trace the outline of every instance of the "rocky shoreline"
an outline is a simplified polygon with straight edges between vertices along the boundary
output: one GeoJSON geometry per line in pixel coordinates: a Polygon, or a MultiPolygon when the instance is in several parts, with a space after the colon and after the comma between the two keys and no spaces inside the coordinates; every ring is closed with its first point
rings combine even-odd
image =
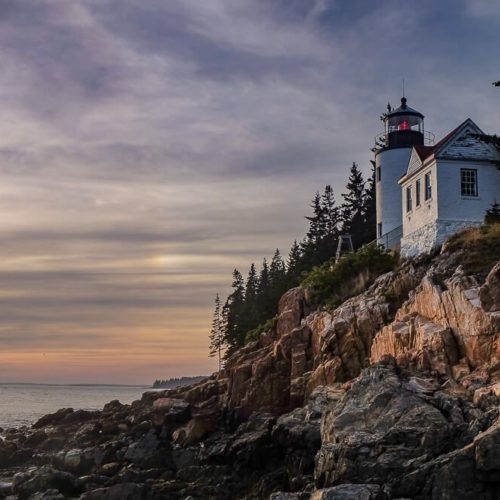
{"type": "Polygon", "coordinates": [[[237,352],[227,363],[224,371],[190,387],[145,393],[141,399],[127,406],[113,400],[100,411],[63,409],[42,418],[30,428],[6,429],[0,442],[0,498],[31,500],[74,498],[85,499],[271,499],[275,500],[324,499],[497,499],[500,486],[500,262],[485,275],[467,275],[459,265],[459,256],[443,254],[432,259],[409,260],[396,271],[380,277],[368,290],[331,311],[310,311],[305,290],[292,289],[282,297],[277,327],[237,352]]]}

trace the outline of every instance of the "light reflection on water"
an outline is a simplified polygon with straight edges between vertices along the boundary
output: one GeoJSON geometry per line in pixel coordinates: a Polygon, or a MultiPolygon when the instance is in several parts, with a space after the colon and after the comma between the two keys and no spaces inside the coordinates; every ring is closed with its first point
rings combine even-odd
{"type": "Polygon", "coordinates": [[[98,410],[111,400],[118,399],[121,403],[128,404],[141,397],[143,393],[151,389],[147,386],[107,386],[85,385],[42,385],[20,384],[0,384],[0,428],[18,427],[24,425],[30,425],[43,415],[54,412],[61,408],[66,408],[70,407],[75,409],[98,410]]]}

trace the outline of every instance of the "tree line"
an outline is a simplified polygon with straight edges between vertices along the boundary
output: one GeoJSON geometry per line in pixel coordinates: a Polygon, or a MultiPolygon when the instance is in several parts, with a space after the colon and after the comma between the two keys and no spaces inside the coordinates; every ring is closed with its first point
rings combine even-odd
{"type": "Polygon", "coordinates": [[[309,221],[308,230],[301,242],[294,241],[285,259],[277,248],[270,262],[265,257],[259,269],[252,262],[245,278],[239,270],[235,269],[232,274],[232,291],[224,302],[218,294],[215,298],[214,311],[210,334],[209,355],[218,358],[220,367],[223,361],[260,331],[270,326],[277,313],[279,299],[285,291],[299,284],[306,273],[334,256],[340,235],[350,233],[355,250],[376,238],[375,182],[373,161],[371,176],[366,181],[356,163],[352,164],[345,191],[341,196],[343,201],[338,205],[333,188],[328,184],[322,192],[317,191],[311,202],[312,213],[305,218],[309,221]]]}

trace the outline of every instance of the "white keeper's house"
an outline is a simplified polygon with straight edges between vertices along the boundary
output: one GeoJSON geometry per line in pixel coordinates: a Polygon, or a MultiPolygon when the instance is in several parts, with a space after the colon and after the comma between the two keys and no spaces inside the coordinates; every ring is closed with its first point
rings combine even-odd
{"type": "Polygon", "coordinates": [[[401,245],[401,255],[411,256],[430,251],[460,229],[481,224],[484,220],[485,212],[496,201],[500,202],[500,152],[492,145],[481,141],[476,137],[484,132],[469,118],[435,144],[433,135],[424,130],[424,115],[407,105],[407,99],[403,97],[399,108],[393,109],[388,105],[388,112],[383,115],[384,133],[376,138],[375,153],[377,211],[377,237],[379,243],[391,248],[401,245]]]}

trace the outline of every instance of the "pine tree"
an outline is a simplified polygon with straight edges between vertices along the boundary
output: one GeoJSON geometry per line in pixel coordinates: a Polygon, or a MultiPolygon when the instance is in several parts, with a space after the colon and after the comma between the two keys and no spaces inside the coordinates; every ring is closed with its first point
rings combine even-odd
{"type": "Polygon", "coordinates": [[[372,242],[376,237],[376,191],[375,168],[375,162],[372,161],[372,169],[371,176],[366,183],[364,194],[363,207],[364,228],[361,245],[372,242]]]}
{"type": "Polygon", "coordinates": [[[218,356],[218,370],[221,370],[222,351],[223,351],[225,344],[225,332],[223,318],[222,319],[221,301],[218,293],[215,298],[215,304],[212,323],[212,326],[209,338],[210,342],[209,349],[209,357],[218,356]]]}
{"type": "Polygon", "coordinates": [[[326,233],[325,228],[325,216],[322,205],[322,200],[319,191],[317,191],[312,201],[310,206],[313,210],[313,215],[304,217],[309,221],[309,228],[302,244],[302,249],[305,260],[310,267],[319,263],[320,263],[319,250],[322,241],[326,233]]]}
{"type": "Polygon", "coordinates": [[[243,278],[239,270],[235,269],[233,272],[232,292],[228,297],[226,301],[226,308],[227,306],[226,317],[225,340],[227,345],[226,356],[230,356],[237,348],[243,345],[246,333],[244,324],[244,294],[245,288],[243,278]]]}
{"type": "Polygon", "coordinates": [[[357,248],[361,245],[363,230],[364,216],[363,212],[364,204],[365,183],[361,172],[354,161],[350,171],[350,175],[346,186],[347,192],[342,195],[344,200],[342,207],[342,233],[351,235],[354,247],[357,248]]]}
{"type": "Polygon", "coordinates": [[[242,322],[246,331],[249,331],[255,328],[258,324],[257,298],[258,286],[258,280],[256,268],[254,263],[252,263],[249,270],[245,288],[245,297],[243,313],[243,320],[242,322]]]}
{"type": "Polygon", "coordinates": [[[495,201],[491,206],[489,209],[487,209],[484,222],[487,224],[491,224],[500,223],[500,203],[498,203],[495,199],[495,201]]]}
{"type": "Polygon", "coordinates": [[[298,285],[301,273],[304,269],[303,264],[303,256],[301,251],[301,247],[298,245],[297,240],[294,240],[287,259],[286,269],[287,283],[287,287],[291,288],[298,285]]]}
{"type": "Polygon", "coordinates": [[[267,263],[267,259],[263,258],[262,268],[259,274],[259,282],[258,287],[257,298],[258,320],[259,324],[265,321],[271,317],[271,312],[273,308],[271,302],[269,267],[267,263]]]}
{"type": "Polygon", "coordinates": [[[270,264],[269,269],[270,291],[270,297],[273,305],[277,305],[280,298],[282,294],[286,291],[287,287],[286,276],[286,271],[285,264],[281,256],[279,249],[276,249],[270,264]]]}
{"type": "Polygon", "coordinates": [[[333,256],[335,252],[336,244],[339,235],[340,213],[339,208],[337,207],[333,190],[331,186],[327,185],[321,198],[321,209],[324,220],[323,226],[324,228],[324,234],[320,244],[320,256],[319,261],[324,262],[333,256]]]}

